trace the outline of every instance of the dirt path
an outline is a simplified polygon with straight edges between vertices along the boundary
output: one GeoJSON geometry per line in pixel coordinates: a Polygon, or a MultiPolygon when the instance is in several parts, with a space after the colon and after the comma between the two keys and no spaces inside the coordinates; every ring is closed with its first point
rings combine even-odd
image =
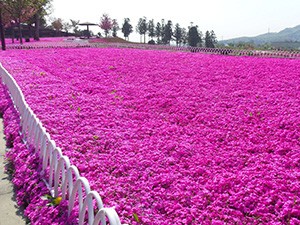
{"type": "Polygon", "coordinates": [[[3,122],[1,118],[0,120],[0,225],[19,225],[26,224],[25,220],[20,214],[19,210],[15,201],[14,202],[14,197],[13,186],[9,179],[9,175],[5,171],[5,166],[7,162],[4,157],[6,149],[4,137],[3,132],[3,122]]]}

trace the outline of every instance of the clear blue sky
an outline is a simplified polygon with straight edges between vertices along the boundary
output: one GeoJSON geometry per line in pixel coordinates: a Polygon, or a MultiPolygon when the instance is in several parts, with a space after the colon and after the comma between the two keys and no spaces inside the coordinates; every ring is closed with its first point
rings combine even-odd
{"type": "MultiPolygon", "coordinates": [[[[124,18],[130,18],[131,24],[135,27],[139,18],[145,16],[149,19],[154,19],[156,23],[162,19],[168,20],[172,20],[173,24],[178,23],[183,27],[188,27],[192,21],[203,33],[207,30],[214,30],[219,40],[243,36],[255,36],[259,34],[270,32],[277,32],[287,27],[292,27],[300,24],[300,0],[212,0],[197,0],[175,1],[153,0],[146,1],[140,0],[108,0],[104,1],[96,0],[53,0],[53,10],[52,17],[61,18],[66,21],[70,19],[75,19],[83,22],[87,21],[95,23],[99,23],[102,14],[107,13],[113,18],[117,19],[120,26],[122,25],[124,18]],[[180,1],[180,4],[175,3],[180,1]]],[[[139,40],[138,35],[130,35],[131,39],[139,40]]],[[[97,33],[102,30],[94,26],[93,31],[97,33]]],[[[117,35],[122,36],[121,32],[117,35]]]]}

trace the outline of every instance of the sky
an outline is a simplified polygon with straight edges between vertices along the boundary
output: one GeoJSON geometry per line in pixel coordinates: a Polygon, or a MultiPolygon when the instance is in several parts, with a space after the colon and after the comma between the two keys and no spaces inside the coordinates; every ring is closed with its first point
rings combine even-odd
{"type": "MultiPolygon", "coordinates": [[[[104,1],[98,0],[52,0],[52,12],[51,17],[60,18],[65,21],[74,20],[80,20],[80,22],[91,22],[99,24],[101,16],[105,13],[109,15],[112,19],[116,19],[121,27],[125,18],[129,18],[134,29],[134,34],[129,35],[130,40],[135,41],[139,41],[139,36],[135,31],[136,26],[139,18],[145,17],[148,19],[154,19],[155,24],[163,19],[172,21],[174,25],[178,22],[181,27],[189,27],[192,21],[194,25],[198,25],[199,30],[204,33],[208,30],[214,30],[218,40],[224,40],[244,36],[254,36],[269,32],[278,32],[286,28],[296,26],[300,24],[300,0],[212,0],[187,0],[183,1],[151,0],[146,1],[142,0],[108,0],[104,1]]],[[[99,27],[92,27],[94,33],[103,32],[99,27]]],[[[118,36],[123,37],[123,34],[119,30],[118,36]]]]}

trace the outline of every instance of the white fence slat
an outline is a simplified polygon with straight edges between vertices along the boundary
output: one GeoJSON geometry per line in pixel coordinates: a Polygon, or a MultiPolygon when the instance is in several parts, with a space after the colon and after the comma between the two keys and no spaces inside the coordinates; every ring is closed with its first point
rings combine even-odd
{"type": "Polygon", "coordinates": [[[90,191],[90,186],[86,178],[82,177],[79,177],[76,181],[72,189],[72,191],[71,195],[69,199],[69,216],[72,210],[73,209],[77,194],[78,194],[79,210],[79,212],[81,212],[83,205],[83,188],[81,187],[84,187],[85,192],[86,196],[91,190],[90,191]]]}

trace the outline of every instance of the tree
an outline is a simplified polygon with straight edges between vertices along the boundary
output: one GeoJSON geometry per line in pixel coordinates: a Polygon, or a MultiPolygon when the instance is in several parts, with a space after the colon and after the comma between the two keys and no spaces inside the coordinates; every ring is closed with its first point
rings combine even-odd
{"type": "Polygon", "coordinates": [[[155,29],[154,20],[152,19],[153,20],[149,20],[148,25],[148,29],[147,27],[148,31],[148,35],[152,40],[155,36],[155,29]]]}
{"type": "Polygon", "coordinates": [[[51,24],[52,28],[56,31],[57,35],[63,28],[63,22],[61,18],[54,18],[51,24]]]}
{"type": "Polygon", "coordinates": [[[47,14],[47,13],[46,9],[42,9],[44,8],[41,9],[30,18],[26,22],[29,28],[30,32],[30,37],[32,37],[32,29],[34,26],[34,31],[33,36],[36,41],[40,40],[40,28],[42,27],[46,27],[47,25],[47,23],[45,17],[47,14]]]}
{"type": "Polygon", "coordinates": [[[62,24],[62,28],[65,33],[66,31],[67,37],[68,35],[69,30],[73,27],[72,26],[69,22],[63,22],[62,24]]]}
{"type": "Polygon", "coordinates": [[[129,37],[130,33],[134,32],[133,31],[133,28],[131,24],[130,25],[130,20],[129,18],[125,18],[124,21],[122,28],[122,32],[124,35],[125,39],[129,40],[129,37]]]}
{"type": "Polygon", "coordinates": [[[170,19],[164,27],[163,32],[164,30],[163,34],[162,41],[164,44],[170,44],[170,42],[172,39],[173,34],[172,27],[172,22],[170,19]]]}
{"type": "Polygon", "coordinates": [[[216,35],[215,37],[214,31],[208,32],[210,31],[206,31],[205,38],[205,47],[210,48],[215,48],[216,40],[216,35]]]}
{"type": "Polygon", "coordinates": [[[182,43],[182,37],[183,37],[182,33],[182,29],[178,23],[175,25],[174,34],[174,35],[176,42],[176,46],[177,46],[181,45],[179,44],[182,43]]]}
{"type": "Polygon", "coordinates": [[[108,14],[103,14],[100,20],[100,28],[104,30],[105,34],[106,38],[107,37],[110,31],[111,29],[112,31],[113,25],[112,19],[111,19],[108,14]]]}
{"type": "Polygon", "coordinates": [[[186,28],[182,28],[182,42],[185,46],[188,42],[188,36],[186,28]]]}
{"type": "Polygon", "coordinates": [[[211,35],[210,37],[210,32],[208,31],[206,31],[205,36],[205,47],[210,48],[211,48],[212,44],[211,35]]]}
{"type": "Polygon", "coordinates": [[[37,9],[36,13],[35,13],[33,18],[34,18],[35,27],[34,40],[40,40],[40,32],[41,22],[43,22],[45,21],[44,18],[48,13],[48,11],[51,6],[51,1],[53,0],[39,0],[37,6],[36,4],[37,9]]]}
{"type": "Polygon", "coordinates": [[[79,29],[78,24],[79,26],[80,21],[78,20],[74,20],[70,19],[71,23],[71,27],[73,28],[73,33],[77,36],[78,36],[80,32],[79,29]]]}
{"type": "Polygon", "coordinates": [[[165,36],[165,21],[163,18],[161,21],[161,41],[160,41],[162,44],[165,36]]]}
{"type": "Polygon", "coordinates": [[[2,8],[7,11],[10,15],[12,20],[15,20],[18,26],[19,30],[20,43],[22,44],[23,43],[22,30],[22,23],[23,23],[33,16],[38,10],[41,5],[44,1],[45,0],[1,0],[1,8],[2,8]]]}
{"type": "Polygon", "coordinates": [[[161,43],[162,31],[162,27],[160,23],[158,22],[155,29],[155,35],[157,38],[157,43],[160,44],[161,43]]]}
{"type": "Polygon", "coordinates": [[[202,40],[201,39],[201,35],[198,31],[198,27],[196,26],[191,26],[190,28],[189,26],[188,37],[188,44],[193,47],[197,47],[195,46],[201,45],[202,40]]]}
{"type": "Polygon", "coordinates": [[[212,42],[214,46],[215,47],[218,41],[217,42],[217,38],[213,30],[210,32],[210,33],[212,41],[212,42]]]}
{"type": "Polygon", "coordinates": [[[141,35],[141,39],[143,34],[144,36],[144,44],[146,41],[146,36],[147,28],[147,24],[146,17],[142,18],[140,18],[138,22],[138,26],[137,24],[136,31],[141,35]]]}
{"type": "Polygon", "coordinates": [[[3,23],[4,25],[3,19],[4,15],[3,17],[3,9],[0,4],[0,34],[1,42],[2,50],[6,50],[5,37],[4,31],[4,27],[3,23]]]}
{"type": "Polygon", "coordinates": [[[11,17],[7,11],[5,9],[4,11],[4,6],[2,2],[0,0],[0,34],[1,46],[2,50],[6,50],[5,35],[5,27],[10,26],[11,24],[11,17]]]}
{"type": "Polygon", "coordinates": [[[113,19],[112,22],[113,26],[112,27],[113,35],[112,33],[113,37],[117,37],[117,31],[120,29],[116,19],[113,19]]]}

